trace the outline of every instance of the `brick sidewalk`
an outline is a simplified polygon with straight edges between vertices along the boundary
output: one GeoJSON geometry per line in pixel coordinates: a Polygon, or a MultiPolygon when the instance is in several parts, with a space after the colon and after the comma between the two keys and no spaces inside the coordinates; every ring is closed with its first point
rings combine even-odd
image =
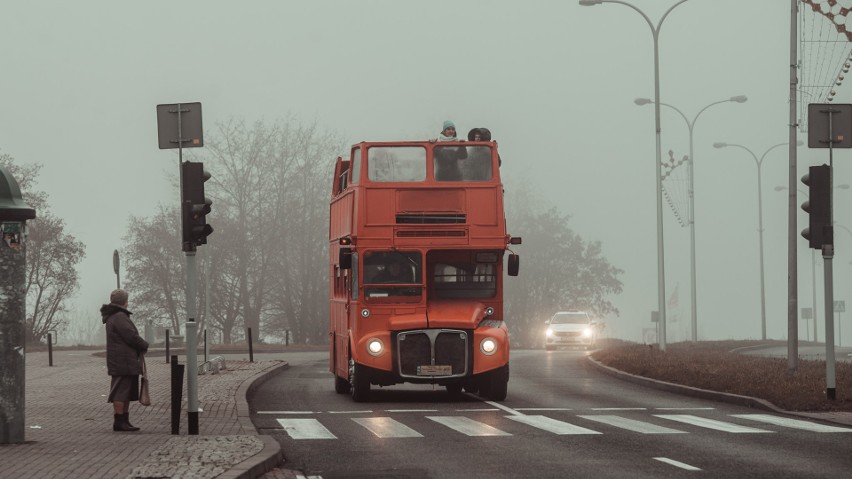
{"type": "Polygon", "coordinates": [[[251,383],[287,364],[277,360],[227,360],[220,374],[198,375],[199,435],[187,436],[186,379],[184,387],[180,435],[171,435],[170,366],[162,356],[147,358],[151,390],[152,405],[146,408],[134,402],[130,409],[130,420],[142,431],[126,433],[112,432],[112,405],[107,402],[109,381],[103,357],[94,356],[92,351],[54,351],[52,368],[46,352],[28,353],[26,359],[25,443],[0,445],[0,476],[36,478],[112,478],[138,477],[213,478],[260,477],[256,472],[248,473],[247,468],[264,459],[275,466],[280,458],[280,446],[257,434],[248,416],[245,393],[251,383]]]}

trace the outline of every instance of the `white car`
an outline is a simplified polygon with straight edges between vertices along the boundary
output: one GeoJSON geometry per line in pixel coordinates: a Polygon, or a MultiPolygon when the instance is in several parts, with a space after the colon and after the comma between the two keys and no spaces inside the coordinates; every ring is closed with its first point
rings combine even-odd
{"type": "Polygon", "coordinates": [[[597,325],[586,312],[580,311],[574,312],[557,312],[550,320],[546,321],[545,346],[546,350],[552,350],[560,346],[582,346],[588,348],[595,347],[597,336],[597,325]]]}

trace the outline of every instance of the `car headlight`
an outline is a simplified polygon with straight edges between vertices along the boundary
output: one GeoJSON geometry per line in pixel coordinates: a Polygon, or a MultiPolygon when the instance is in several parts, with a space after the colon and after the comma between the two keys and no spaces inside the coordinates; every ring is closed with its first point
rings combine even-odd
{"type": "Polygon", "coordinates": [[[593,332],[591,328],[585,328],[583,331],[583,336],[588,338],[592,336],[593,332]]]}
{"type": "Polygon", "coordinates": [[[552,329],[553,328],[548,327],[546,330],[546,337],[551,337],[555,334],[554,333],[552,329]]]}
{"type": "Polygon", "coordinates": [[[368,353],[374,356],[378,356],[382,353],[384,348],[383,343],[380,339],[376,338],[372,338],[367,343],[367,349],[368,353]]]}
{"type": "Polygon", "coordinates": [[[496,352],[497,348],[497,342],[492,338],[484,338],[480,344],[480,348],[483,353],[487,355],[492,355],[496,352]]]}

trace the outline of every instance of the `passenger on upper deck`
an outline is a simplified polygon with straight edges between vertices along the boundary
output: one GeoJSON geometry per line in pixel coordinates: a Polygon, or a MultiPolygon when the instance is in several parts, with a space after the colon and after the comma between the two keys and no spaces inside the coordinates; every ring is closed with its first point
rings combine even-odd
{"type": "MultiPolygon", "coordinates": [[[[467,158],[467,150],[463,147],[435,147],[435,179],[441,181],[458,181],[462,180],[462,176],[459,161],[467,158]]],[[[456,128],[452,121],[446,120],[443,124],[443,128],[439,137],[435,141],[441,142],[448,141],[459,141],[456,135],[456,128]]]]}

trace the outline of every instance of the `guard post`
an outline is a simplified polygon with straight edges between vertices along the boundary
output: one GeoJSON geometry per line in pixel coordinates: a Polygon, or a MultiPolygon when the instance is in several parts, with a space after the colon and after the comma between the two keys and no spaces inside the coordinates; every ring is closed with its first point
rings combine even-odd
{"type": "Polygon", "coordinates": [[[0,444],[25,443],[25,340],[26,336],[25,323],[25,254],[26,220],[35,219],[35,211],[24,203],[17,180],[4,168],[0,165],[0,229],[2,233],[0,244],[0,386],[0,444]]]}

